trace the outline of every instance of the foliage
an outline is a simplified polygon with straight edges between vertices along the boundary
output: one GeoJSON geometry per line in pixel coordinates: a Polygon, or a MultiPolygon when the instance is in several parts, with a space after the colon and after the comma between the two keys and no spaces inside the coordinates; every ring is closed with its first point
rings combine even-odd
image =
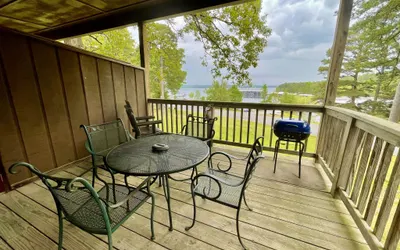
{"type": "Polygon", "coordinates": [[[287,104],[311,104],[314,102],[313,101],[312,97],[308,96],[298,96],[300,95],[285,92],[281,93],[274,92],[274,93],[269,94],[267,99],[266,102],[267,103],[287,104]]]}
{"type": "Polygon", "coordinates": [[[185,82],[186,76],[187,73],[182,69],[184,62],[184,49],[178,47],[178,38],[168,25],[157,23],[150,23],[146,25],[148,36],[150,55],[150,86],[152,97],[159,98],[161,97],[161,88],[160,83],[164,82],[166,88],[175,96],[185,82]]]}
{"type": "Polygon", "coordinates": [[[276,89],[277,92],[284,92],[296,94],[303,94],[314,95],[313,99],[316,100],[323,100],[325,96],[326,82],[327,81],[318,81],[314,82],[302,82],[286,83],[279,85],[276,89]]]}
{"type": "Polygon", "coordinates": [[[262,86],[261,95],[261,103],[267,103],[268,101],[268,88],[267,84],[265,84],[262,86]]]}
{"type": "Polygon", "coordinates": [[[137,42],[131,37],[130,31],[126,28],[122,28],[90,35],[81,37],[83,48],[90,51],[113,58],[136,65],[140,65],[140,56],[137,42]]]}
{"type": "MultiPolygon", "coordinates": [[[[344,106],[374,115],[387,116],[389,109],[388,100],[393,99],[399,76],[400,40],[400,0],[359,0],[355,1],[353,23],[350,29],[345,53],[341,71],[341,78],[338,90],[338,95],[351,97],[351,103],[344,106]],[[362,96],[371,96],[372,101],[368,101],[362,104],[356,105],[355,99],[362,96]],[[372,73],[375,77],[370,77],[372,73]],[[367,79],[363,78],[368,75],[367,79]]],[[[328,49],[326,58],[321,61],[320,73],[327,75],[329,61],[331,52],[328,49]]]]}
{"type": "Polygon", "coordinates": [[[196,92],[190,92],[189,94],[189,98],[193,100],[205,100],[205,97],[200,94],[202,93],[198,90],[194,91],[196,92]]]}
{"type": "Polygon", "coordinates": [[[222,101],[237,102],[241,102],[243,98],[242,94],[236,85],[234,85],[229,88],[227,82],[223,80],[221,83],[215,80],[214,80],[212,85],[211,87],[206,89],[205,92],[207,96],[206,99],[209,101],[222,101]]]}
{"type": "MultiPolygon", "coordinates": [[[[168,92],[172,92],[172,95],[176,95],[181,86],[185,83],[186,73],[182,68],[184,61],[184,49],[178,47],[178,37],[167,25],[158,23],[148,23],[146,28],[149,35],[148,40],[149,44],[150,64],[149,76],[151,97],[156,98],[161,97],[161,82],[165,83],[165,98],[168,98],[168,92]]],[[[132,37],[128,28],[122,28],[82,37],[82,45],[84,49],[130,63],[134,65],[140,65],[140,58],[138,45],[132,37]]]]}
{"type": "Polygon", "coordinates": [[[267,38],[271,34],[271,30],[266,26],[266,15],[261,15],[261,0],[257,0],[238,5],[232,6],[184,16],[185,25],[180,31],[181,34],[189,33],[194,35],[197,41],[202,42],[205,52],[203,59],[203,65],[207,66],[211,58],[212,64],[212,73],[215,78],[221,77],[226,80],[230,80],[234,85],[251,85],[251,81],[248,70],[252,67],[257,67],[259,54],[263,52],[267,44],[267,38]]]}

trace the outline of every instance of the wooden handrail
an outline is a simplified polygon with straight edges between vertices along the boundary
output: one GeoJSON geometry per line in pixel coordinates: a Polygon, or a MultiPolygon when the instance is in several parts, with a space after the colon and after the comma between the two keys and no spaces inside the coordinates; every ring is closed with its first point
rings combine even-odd
{"type": "Polygon", "coordinates": [[[213,106],[233,108],[240,108],[263,109],[275,110],[292,111],[296,111],[317,112],[323,112],[324,108],[320,105],[304,105],[282,104],[260,103],[231,102],[211,101],[185,100],[171,100],[165,99],[149,98],[148,101],[149,103],[160,104],[172,104],[185,105],[208,106],[213,106]]]}
{"type": "Polygon", "coordinates": [[[395,123],[384,119],[359,112],[343,108],[331,106],[326,106],[325,108],[327,112],[330,110],[338,113],[339,114],[335,117],[341,120],[344,120],[343,117],[351,117],[356,119],[355,126],[360,128],[368,132],[389,142],[395,146],[400,146],[400,124],[395,123]]]}

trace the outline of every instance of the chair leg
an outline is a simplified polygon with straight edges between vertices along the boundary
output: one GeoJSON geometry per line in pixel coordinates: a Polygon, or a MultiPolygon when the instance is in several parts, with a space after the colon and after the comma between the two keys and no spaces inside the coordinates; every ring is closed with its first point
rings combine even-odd
{"type": "Polygon", "coordinates": [[[154,216],[155,202],[155,198],[153,194],[151,193],[148,194],[151,196],[152,203],[151,206],[151,216],[150,220],[151,232],[151,240],[154,240],[155,239],[154,228],[154,216]]]}
{"type": "Polygon", "coordinates": [[[305,146],[303,142],[300,142],[299,151],[299,176],[297,177],[301,178],[301,162],[303,153],[305,146]]]}
{"type": "Polygon", "coordinates": [[[60,208],[58,206],[57,208],[58,212],[59,226],[59,237],[58,246],[58,250],[62,250],[63,248],[62,249],[63,239],[63,223],[62,212],[60,208]]]}
{"type": "Polygon", "coordinates": [[[191,191],[193,203],[193,217],[191,225],[185,228],[186,231],[190,230],[194,225],[196,220],[196,203],[194,191],[194,186],[195,185],[191,184],[191,191]]]}
{"type": "Polygon", "coordinates": [[[108,234],[108,248],[109,250],[113,250],[112,243],[112,235],[110,231],[108,234]]]}
{"type": "Polygon", "coordinates": [[[240,243],[243,248],[243,249],[247,249],[243,242],[242,241],[240,234],[239,223],[239,218],[240,210],[240,206],[237,211],[236,220],[237,238],[238,237],[240,243]]]}
{"type": "Polygon", "coordinates": [[[246,199],[246,195],[244,194],[246,194],[244,191],[243,198],[244,202],[247,208],[251,211],[253,211],[248,204],[246,199]]]}

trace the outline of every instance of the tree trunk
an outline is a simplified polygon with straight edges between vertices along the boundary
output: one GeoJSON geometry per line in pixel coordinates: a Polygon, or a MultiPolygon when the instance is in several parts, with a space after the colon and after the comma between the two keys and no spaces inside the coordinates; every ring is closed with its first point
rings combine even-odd
{"type": "Polygon", "coordinates": [[[351,98],[352,105],[355,107],[356,106],[355,99],[356,101],[356,96],[354,96],[354,93],[357,89],[358,76],[358,72],[354,75],[353,80],[354,80],[352,84],[353,96],[351,98]]]}
{"type": "Polygon", "coordinates": [[[397,87],[395,95],[392,106],[389,118],[390,121],[398,123],[400,120],[400,82],[397,87]]]}

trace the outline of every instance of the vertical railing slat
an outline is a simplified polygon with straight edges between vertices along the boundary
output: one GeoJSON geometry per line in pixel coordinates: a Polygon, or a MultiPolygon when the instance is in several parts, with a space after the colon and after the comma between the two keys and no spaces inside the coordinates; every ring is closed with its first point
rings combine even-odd
{"type": "Polygon", "coordinates": [[[273,134],[273,130],[275,115],[275,110],[273,110],[272,113],[270,133],[270,138],[269,147],[272,147],[273,134]]]}
{"type": "Polygon", "coordinates": [[[255,141],[257,137],[258,125],[258,117],[259,111],[257,108],[256,110],[255,125],[255,134],[254,141],[255,141]]]}
{"type": "Polygon", "coordinates": [[[248,114],[248,120],[247,133],[246,138],[247,136],[246,143],[249,144],[250,131],[250,127],[251,115],[252,109],[249,109],[248,114]]]}
{"type": "Polygon", "coordinates": [[[233,129],[233,137],[232,141],[235,142],[236,127],[236,111],[237,111],[235,107],[234,109],[234,114],[233,129]]]}
{"type": "Polygon", "coordinates": [[[228,141],[229,141],[229,108],[227,108],[226,111],[226,133],[225,140],[228,141]]]}
{"type": "Polygon", "coordinates": [[[241,112],[240,123],[240,143],[242,143],[243,126],[243,108],[241,108],[241,112]]]}

